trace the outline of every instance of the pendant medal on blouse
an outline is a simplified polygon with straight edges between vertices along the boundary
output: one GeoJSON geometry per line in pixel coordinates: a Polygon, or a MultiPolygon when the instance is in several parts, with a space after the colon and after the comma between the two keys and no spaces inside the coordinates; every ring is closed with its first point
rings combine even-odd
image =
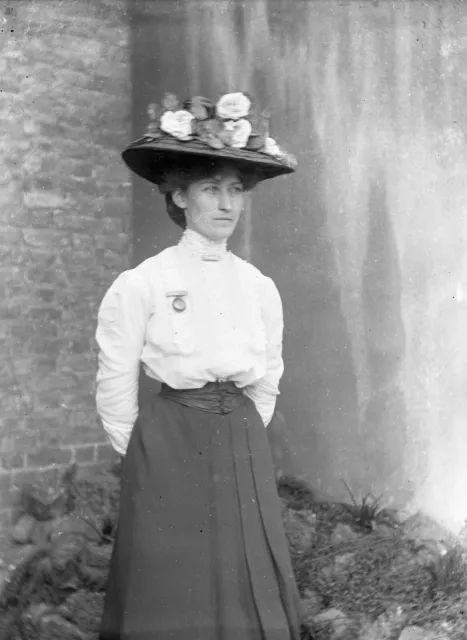
{"type": "Polygon", "coordinates": [[[179,297],[176,297],[173,301],[172,305],[175,311],[177,312],[181,312],[185,310],[186,308],[186,304],[183,298],[179,297]]]}
{"type": "Polygon", "coordinates": [[[186,302],[184,298],[187,294],[187,291],[174,291],[172,292],[168,292],[165,296],[173,298],[172,304],[172,308],[178,313],[183,312],[186,308],[186,302]]]}

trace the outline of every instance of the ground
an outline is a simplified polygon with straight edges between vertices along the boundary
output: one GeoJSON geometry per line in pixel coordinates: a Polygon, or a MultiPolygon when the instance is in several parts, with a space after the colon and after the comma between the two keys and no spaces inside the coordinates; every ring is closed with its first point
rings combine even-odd
{"type": "MultiPolygon", "coordinates": [[[[285,531],[302,602],[303,640],[464,640],[467,636],[467,575],[464,546],[432,521],[419,515],[403,521],[396,512],[385,509],[371,497],[345,504],[318,501],[310,487],[295,478],[283,478],[277,482],[285,531]]],[[[78,640],[95,640],[97,636],[118,509],[118,468],[90,475],[72,467],[54,488],[25,487],[22,493],[22,515],[10,532],[4,533],[0,540],[3,586],[0,602],[0,640],[48,639],[65,637],[78,640]]]]}

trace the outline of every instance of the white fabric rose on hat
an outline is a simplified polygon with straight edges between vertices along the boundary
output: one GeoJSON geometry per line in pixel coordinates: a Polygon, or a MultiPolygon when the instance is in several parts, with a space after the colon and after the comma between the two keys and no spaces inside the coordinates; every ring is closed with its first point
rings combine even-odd
{"type": "Polygon", "coordinates": [[[178,139],[183,140],[189,140],[192,136],[192,121],[194,120],[194,116],[189,112],[185,110],[180,110],[176,111],[166,111],[162,116],[160,122],[160,129],[178,139]]]}
{"type": "Polygon", "coordinates": [[[297,161],[295,157],[291,154],[287,152],[279,146],[273,138],[267,137],[263,147],[262,152],[267,154],[273,157],[294,170],[297,166],[297,161]]]}
{"type": "Polygon", "coordinates": [[[237,120],[248,116],[251,106],[251,101],[244,93],[236,93],[226,94],[219,99],[216,106],[216,113],[221,119],[228,120],[237,120]]]}
{"type": "Polygon", "coordinates": [[[245,147],[247,143],[252,130],[252,126],[249,120],[242,119],[235,121],[227,121],[224,126],[229,138],[229,147],[240,149],[245,147]]]}
{"type": "Polygon", "coordinates": [[[274,139],[270,137],[267,137],[264,143],[263,152],[274,157],[282,157],[282,152],[280,148],[274,139]]]}

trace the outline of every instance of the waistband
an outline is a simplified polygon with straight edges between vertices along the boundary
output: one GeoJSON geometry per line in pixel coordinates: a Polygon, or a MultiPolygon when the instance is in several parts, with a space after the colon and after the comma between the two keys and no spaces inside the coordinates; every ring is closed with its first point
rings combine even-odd
{"type": "Polygon", "coordinates": [[[164,383],[161,384],[161,388],[160,395],[182,405],[194,408],[203,411],[225,415],[237,409],[243,402],[245,398],[242,389],[238,388],[233,382],[209,382],[200,389],[184,389],[182,390],[174,389],[164,383]]]}

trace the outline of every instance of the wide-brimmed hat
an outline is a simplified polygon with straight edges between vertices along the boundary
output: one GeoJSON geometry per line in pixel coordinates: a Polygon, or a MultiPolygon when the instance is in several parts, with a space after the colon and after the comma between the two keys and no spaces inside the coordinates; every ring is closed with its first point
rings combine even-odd
{"type": "Polygon", "coordinates": [[[201,159],[227,161],[240,168],[254,171],[258,182],[295,171],[297,164],[296,159],[277,144],[269,134],[269,112],[259,110],[250,96],[244,93],[238,92],[223,95],[215,102],[199,96],[187,99],[181,105],[174,94],[166,94],[161,106],[152,103],[148,109],[150,122],[145,135],[128,146],[122,153],[123,160],[130,169],[141,177],[153,183],[160,185],[168,171],[201,159]]]}

